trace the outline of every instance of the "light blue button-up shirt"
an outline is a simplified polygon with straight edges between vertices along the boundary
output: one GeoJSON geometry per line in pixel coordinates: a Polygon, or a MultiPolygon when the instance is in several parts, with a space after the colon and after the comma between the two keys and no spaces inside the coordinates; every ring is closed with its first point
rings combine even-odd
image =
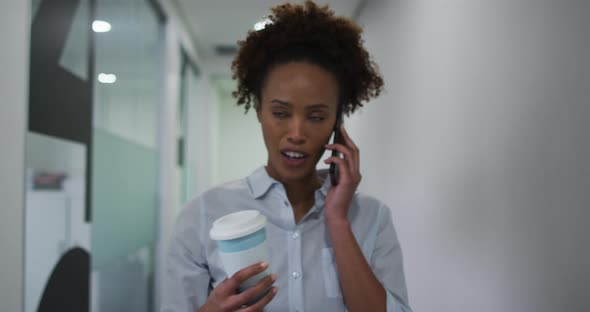
{"type": "MultiPolygon", "coordinates": [[[[161,312],[194,312],[205,303],[212,289],[227,277],[224,271],[215,241],[211,240],[208,234],[213,222],[221,216],[241,210],[256,209],[267,217],[266,231],[270,254],[270,271],[279,275],[275,284],[278,288],[277,294],[264,311],[288,311],[293,312],[316,311],[332,312],[345,310],[331,239],[325,221],[323,211],[325,198],[330,185],[326,169],[317,172],[324,181],[323,186],[315,192],[315,205],[297,225],[283,185],[269,176],[264,166],[260,168],[246,178],[224,184],[207,191],[189,203],[179,215],[167,255],[161,312]]],[[[387,311],[410,311],[403,268],[402,253],[392,221],[389,208],[377,199],[357,192],[354,196],[349,212],[349,219],[355,237],[372,270],[387,292],[387,311]]]]}

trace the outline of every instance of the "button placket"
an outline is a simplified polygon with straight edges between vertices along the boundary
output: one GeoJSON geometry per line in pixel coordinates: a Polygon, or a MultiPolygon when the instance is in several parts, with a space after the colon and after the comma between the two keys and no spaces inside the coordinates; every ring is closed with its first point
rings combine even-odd
{"type": "Polygon", "coordinates": [[[300,238],[300,226],[296,225],[295,229],[291,233],[289,241],[289,245],[293,246],[294,250],[292,261],[291,274],[291,282],[293,286],[293,308],[296,310],[302,311],[304,306],[303,289],[303,274],[301,261],[302,259],[302,242],[300,238]]]}

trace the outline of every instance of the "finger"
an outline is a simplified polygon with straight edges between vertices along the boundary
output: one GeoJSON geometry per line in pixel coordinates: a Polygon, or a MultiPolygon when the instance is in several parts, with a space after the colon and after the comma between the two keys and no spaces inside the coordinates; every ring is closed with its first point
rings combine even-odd
{"type": "Polygon", "coordinates": [[[351,169],[351,172],[354,172],[356,168],[356,162],[357,164],[356,157],[353,151],[347,147],[341,144],[329,144],[331,145],[326,145],[325,148],[329,150],[336,150],[341,153],[344,154],[344,158],[348,163],[351,169]]]}
{"type": "Polygon", "coordinates": [[[215,294],[219,294],[224,297],[225,297],[235,292],[235,288],[229,278],[226,278],[221,282],[213,289],[212,294],[217,293],[215,294]]]}
{"type": "Polygon", "coordinates": [[[348,134],[343,124],[339,127],[341,128],[341,133],[342,133],[347,146],[353,151],[355,162],[354,170],[359,171],[360,171],[360,150],[348,134]]]}
{"type": "Polygon", "coordinates": [[[351,182],[353,181],[350,170],[348,162],[344,159],[337,157],[330,157],[323,161],[327,164],[334,163],[339,166],[338,167],[340,173],[338,182],[340,183],[344,183],[351,182]]]}
{"type": "Polygon", "coordinates": [[[229,280],[234,291],[245,281],[251,277],[262,272],[268,268],[268,262],[260,262],[242,269],[234,274],[229,280]]]}
{"type": "Polygon", "coordinates": [[[234,296],[231,300],[236,300],[239,306],[246,304],[254,300],[263,294],[266,290],[270,288],[276,280],[277,275],[273,274],[266,277],[261,280],[254,286],[239,294],[234,296]]]}
{"type": "Polygon", "coordinates": [[[353,151],[346,146],[342,144],[328,144],[324,146],[324,147],[329,150],[336,150],[341,153],[344,154],[345,158],[352,158],[353,156],[353,151]]]}
{"type": "Polygon", "coordinates": [[[277,292],[278,292],[278,288],[277,287],[273,287],[266,295],[254,304],[251,306],[244,308],[238,311],[247,312],[263,311],[263,308],[270,303],[271,300],[275,297],[277,292]]]}

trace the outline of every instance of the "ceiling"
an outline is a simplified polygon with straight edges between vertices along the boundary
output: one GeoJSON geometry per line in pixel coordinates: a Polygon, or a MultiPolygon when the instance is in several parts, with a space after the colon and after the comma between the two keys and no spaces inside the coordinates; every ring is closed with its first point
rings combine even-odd
{"type": "MultiPolygon", "coordinates": [[[[226,46],[235,46],[237,41],[243,39],[256,22],[270,14],[270,7],[286,2],[279,0],[177,0],[177,4],[196,45],[200,56],[205,58],[215,56],[215,46],[221,45],[226,46]]],[[[354,18],[366,0],[315,0],[318,4],[323,5],[327,4],[339,15],[354,18]]]]}

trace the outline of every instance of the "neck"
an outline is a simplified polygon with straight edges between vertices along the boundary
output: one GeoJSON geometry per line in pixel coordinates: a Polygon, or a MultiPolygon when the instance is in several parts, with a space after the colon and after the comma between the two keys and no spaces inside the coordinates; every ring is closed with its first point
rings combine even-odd
{"type": "Polygon", "coordinates": [[[313,203],[314,199],[315,190],[321,186],[321,184],[318,177],[314,174],[313,176],[305,180],[297,181],[283,182],[287,195],[288,199],[293,207],[298,207],[307,203],[313,203]]]}
{"type": "Polygon", "coordinates": [[[315,171],[310,175],[300,179],[286,181],[279,178],[272,170],[268,170],[267,166],[267,171],[271,177],[278,181],[282,183],[286,191],[288,199],[293,207],[299,207],[308,203],[313,203],[314,199],[315,190],[321,187],[321,180],[317,175],[315,171]]]}

